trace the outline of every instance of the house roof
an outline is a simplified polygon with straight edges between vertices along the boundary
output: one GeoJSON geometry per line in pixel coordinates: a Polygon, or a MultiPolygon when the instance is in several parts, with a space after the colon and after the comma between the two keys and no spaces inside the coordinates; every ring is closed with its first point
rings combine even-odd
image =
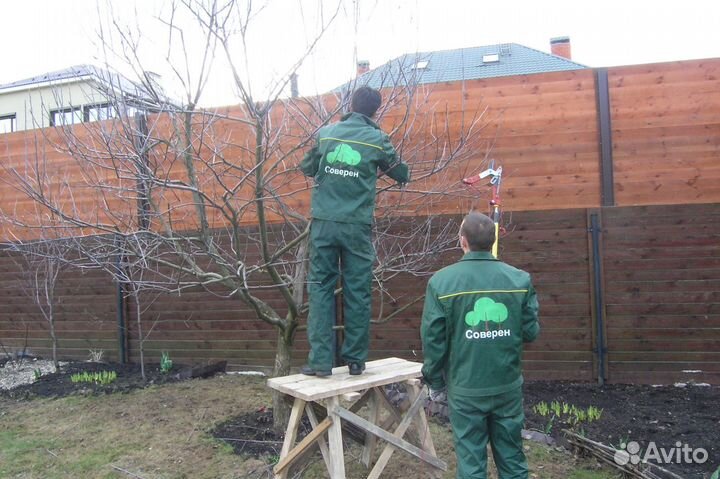
{"type": "Polygon", "coordinates": [[[0,94],[49,86],[56,86],[60,84],[86,80],[94,81],[98,90],[108,95],[117,95],[139,106],[152,108],[162,103],[172,101],[165,94],[160,85],[158,85],[152,73],[146,72],[147,82],[152,85],[152,91],[144,85],[132,81],[121,75],[93,65],[82,64],[63,69],[0,85],[0,94]]]}
{"type": "Polygon", "coordinates": [[[141,89],[138,85],[119,74],[110,72],[102,68],[91,65],[77,65],[71,67],[38,75],[31,77],[0,85],[0,92],[11,89],[15,90],[26,89],[42,86],[49,84],[63,83],[75,79],[92,79],[122,91],[133,93],[137,93],[141,89]]]}
{"type": "Polygon", "coordinates": [[[403,55],[362,75],[351,82],[342,86],[337,90],[344,90],[351,86],[366,85],[375,88],[387,87],[400,83],[424,84],[531,74],[537,73],[584,69],[588,66],[567,59],[514,43],[508,43],[440,51],[412,53],[403,55]]]}

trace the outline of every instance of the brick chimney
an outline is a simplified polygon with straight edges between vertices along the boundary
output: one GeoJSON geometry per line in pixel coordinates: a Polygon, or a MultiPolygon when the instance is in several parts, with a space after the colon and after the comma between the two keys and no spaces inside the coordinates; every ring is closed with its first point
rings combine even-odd
{"type": "Polygon", "coordinates": [[[567,59],[572,59],[571,53],[571,49],[570,38],[567,36],[560,37],[550,38],[551,52],[552,54],[558,56],[563,57],[567,59]]]}
{"type": "Polygon", "coordinates": [[[358,77],[362,75],[370,70],[370,64],[368,60],[361,60],[357,62],[357,75],[358,77]]]}

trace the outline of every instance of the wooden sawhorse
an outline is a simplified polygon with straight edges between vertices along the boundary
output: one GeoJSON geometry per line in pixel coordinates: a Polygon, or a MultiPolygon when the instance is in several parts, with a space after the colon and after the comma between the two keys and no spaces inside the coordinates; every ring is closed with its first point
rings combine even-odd
{"type": "Polygon", "coordinates": [[[426,395],[419,383],[422,364],[397,358],[387,358],[366,363],[366,369],[362,375],[350,376],[347,367],[334,368],[332,376],[320,378],[301,374],[269,379],[267,384],[271,388],[295,398],[278,463],[274,469],[275,477],[281,479],[286,477],[291,464],[314,443],[318,442],[322,456],[332,479],[345,479],[345,471],[341,419],[365,431],[365,442],[361,460],[368,468],[372,463],[377,438],[387,441],[387,445],[375,462],[368,479],[378,479],[394,451],[400,449],[426,462],[438,470],[447,471],[446,463],[437,458],[423,407],[426,395]],[[383,386],[405,381],[410,401],[410,407],[404,411],[393,405],[387,396],[383,386]],[[296,445],[297,432],[304,411],[314,429],[296,445]],[[312,405],[313,401],[324,405],[327,411],[327,418],[319,422],[312,405]],[[418,442],[419,447],[402,438],[414,422],[414,439],[418,442]],[[369,407],[368,420],[355,413],[366,403],[369,407]],[[340,397],[353,402],[348,408],[341,407],[340,397]],[[382,408],[389,412],[385,420],[380,417],[382,408]],[[325,432],[329,432],[327,443],[324,437],[325,432]],[[396,424],[394,431],[388,429],[396,424]]]}

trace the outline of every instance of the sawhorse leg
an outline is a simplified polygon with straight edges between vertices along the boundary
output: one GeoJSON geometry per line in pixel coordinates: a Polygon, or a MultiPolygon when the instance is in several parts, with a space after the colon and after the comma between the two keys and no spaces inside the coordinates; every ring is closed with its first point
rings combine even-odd
{"type": "Polygon", "coordinates": [[[344,456],[342,438],[342,431],[341,418],[335,412],[340,406],[339,398],[336,396],[326,399],[328,418],[331,418],[332,424],[328,432],[328,437],[331,469],[330,472],[331,479],[345,479],[345,471],[344,456]]]}

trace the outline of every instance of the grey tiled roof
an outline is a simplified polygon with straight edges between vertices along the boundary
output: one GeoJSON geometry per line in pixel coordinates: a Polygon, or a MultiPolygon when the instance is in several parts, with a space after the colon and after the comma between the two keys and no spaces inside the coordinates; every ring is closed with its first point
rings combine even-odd
{"type": "Polygon", "coordinates": [[[111,86],[121,91],[136,94],[142,90],[138,85],[119,74],[110,72],[102,68],[91,65],[77,65],[64,69],[50,72],[24,79],[0,85],[0,90],[43,83],[51,83],[74,78],[87,77],[91,77],[107,86],[111,86]]]}
{"type": "Polygon", "coordinates": [[[582,69],[589,67],[567,59],[517,44],[511,43],[438,51],[406,54],[360,76],[354,81],[341,86],[337,90],[346,90],[349,86],[367,85],[377,89],[398,84],[424,84],[520,75],[582,69]],[[416,68],[419,62],[428,62],[424,68],[416,68]],[[492,55],[497,55],[497,61],[490,61],[492,55]]]}

